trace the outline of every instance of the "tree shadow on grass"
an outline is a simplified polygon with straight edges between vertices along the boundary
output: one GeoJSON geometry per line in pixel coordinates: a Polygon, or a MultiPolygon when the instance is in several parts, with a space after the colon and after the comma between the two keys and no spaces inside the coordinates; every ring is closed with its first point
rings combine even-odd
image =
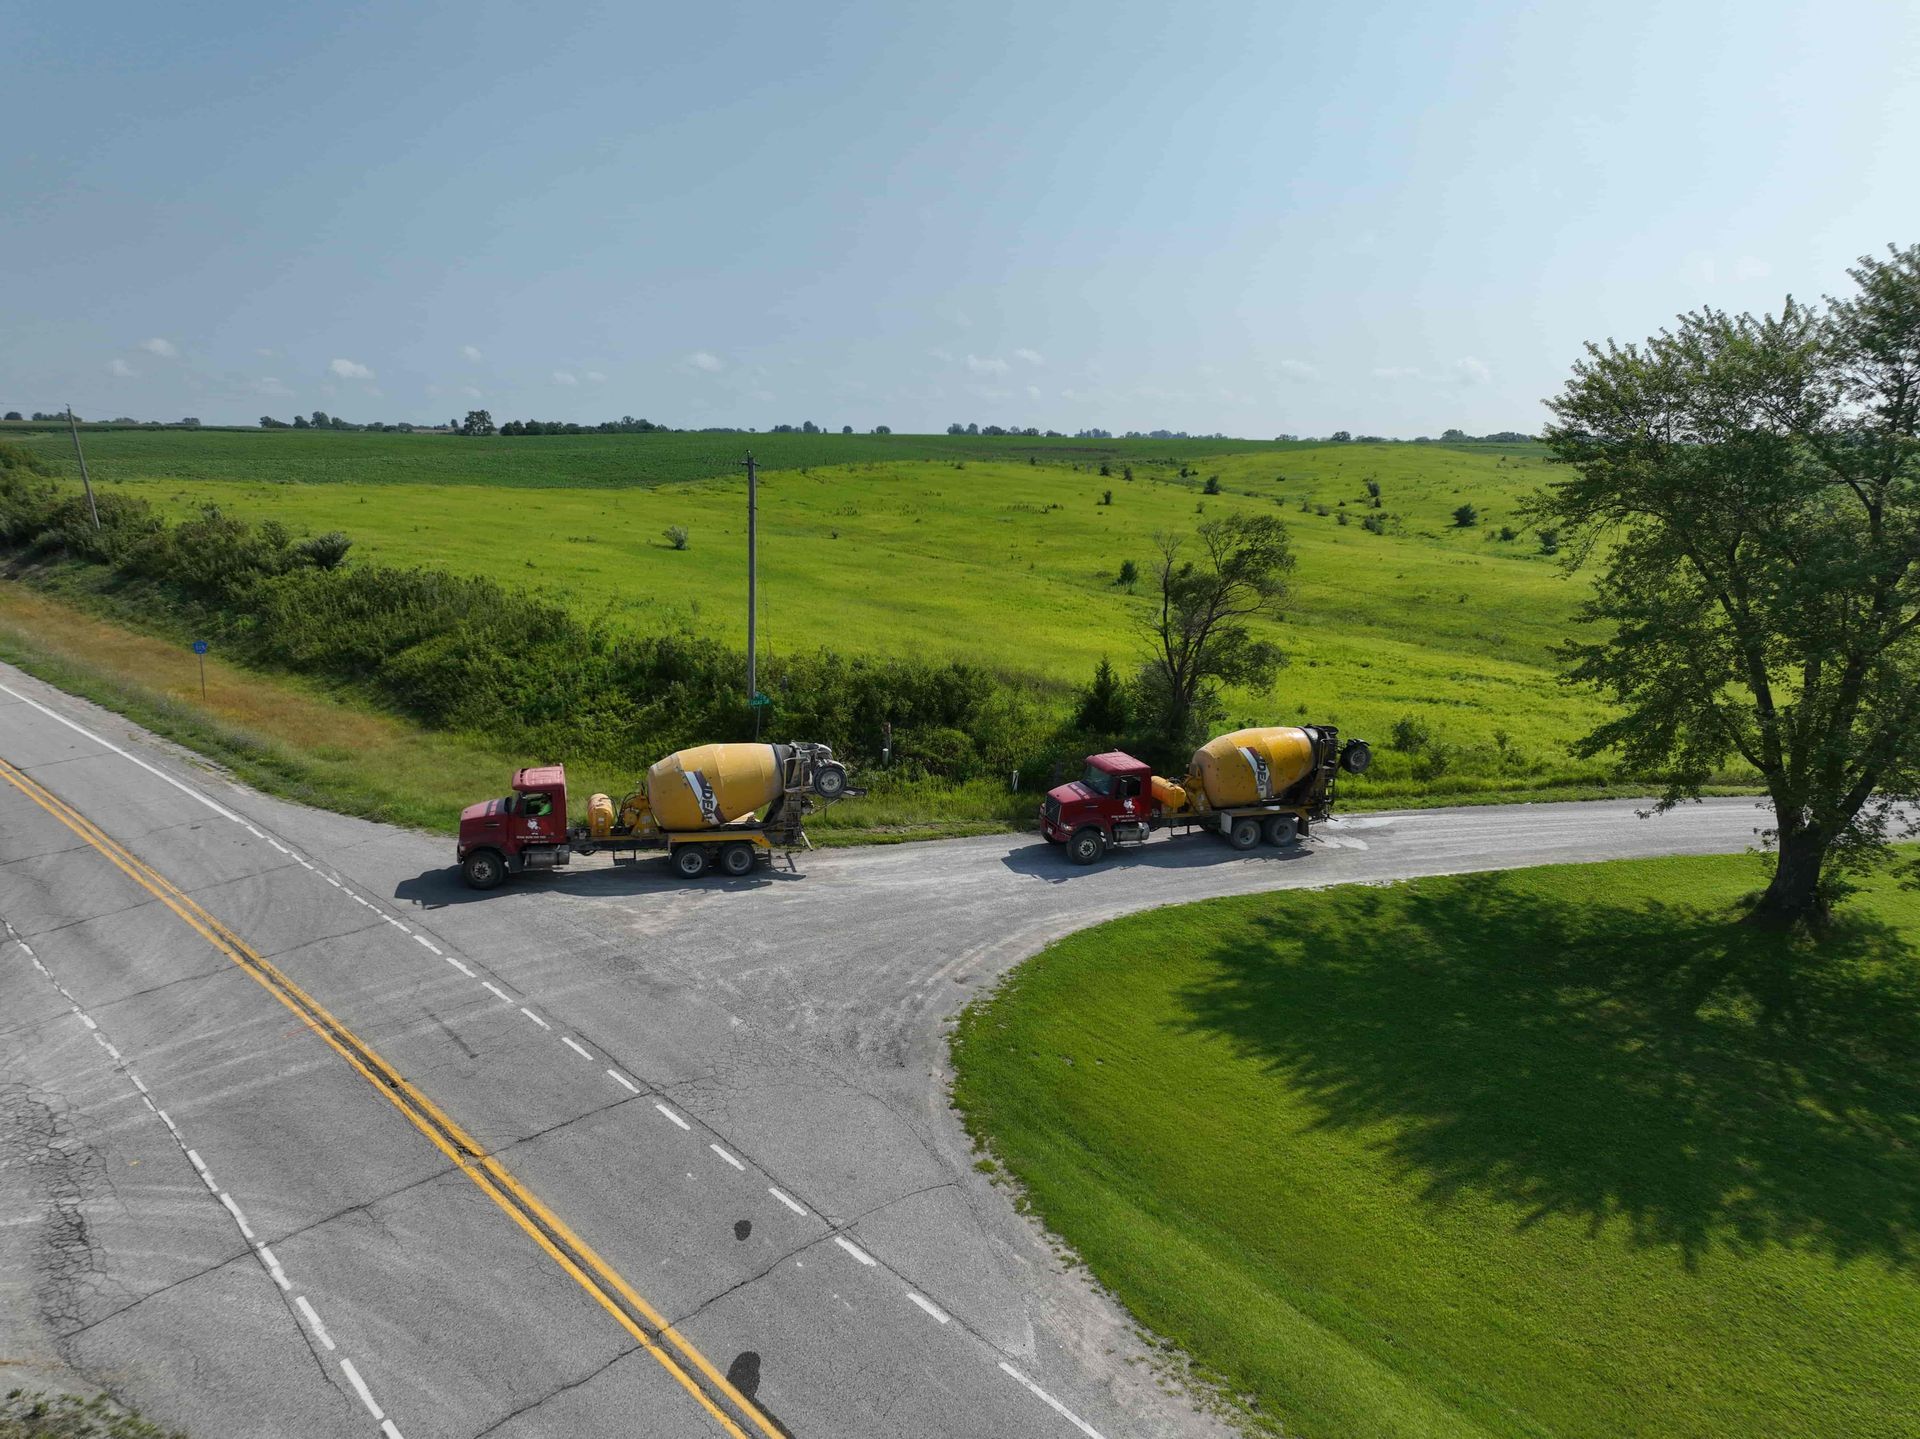
{"type": "Polygon", "coordinates": [[[1754,931],[1698,910],[1548,902],[1501,874],[1394,889],[1338,891],[1256,922],[1213,953],[1218,978],[1182,994],[1189,1031],[1224,1035],[1312,1101],[1324,1127],[1382,1126],[1384,1159],[1436,1204],[1471,1191],[1520,1206],[1523,1229],[1550,1216],[1584,1217],[1595,1230],[1621,1222],[1636,1244],[1674,1248],[1689,1267],[1715,1248],[1747,1253],[1773,1244],[1813,1248],[1840,1262],[1872,1258],[1898,1269],[1920,1269],[1920,952],[1891,927],[1845,913],[1819,945],[1754,931]]]}

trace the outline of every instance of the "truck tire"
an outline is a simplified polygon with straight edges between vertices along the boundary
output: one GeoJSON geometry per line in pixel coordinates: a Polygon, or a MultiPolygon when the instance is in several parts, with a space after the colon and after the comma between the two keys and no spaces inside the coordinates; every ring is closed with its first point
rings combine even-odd
{"type": "Polygon", "coordinates": [[[756,860],[755,848],[750,844],[745,842],[733,842],[722,847],[718,858],[720,871],[729,877],[738,878],[751,874],[756,860]]]}
{"type": "Polygon", "coordinates": [[[708,868],[709,858],[706,844],[690,843],[674,848],[671,857],[671,862],[676,873],[684,879],[694,879],[703,875],[708,868]]]}
{"type": "Polygon", "coordinates": [[[489,849],[480,849],[470,852],[462,862],[462,873],[466,884],[474,890],[485,891],[499,887],[507,877],[507,868],[503,857],[496,851],[489,849]]]}
{"type": "Polygon", "coordinates": [[[1296,819],[1289,815],[1275,815],[1266,819],[1263,825],[1263,835],[1266,842],[1274,847],[1285,847],[1294,843],[1297,837],[1298,825],[1296,819]]]}
{"type": "Polygon", "coordinates": [[[1350,773],[1357,775],[1366,773],[1371,766],[1371,751],[1368,744],[1361,740],[1351,740],[1344,748],[1340,758],[1340,765],[1350,773]]]}
{"type": "Polygon", "coordinates": [[[1261,820],[1251,817],[1242,817],[1233,821],[1226,837],[1229,844],[1233,849],[1241,851],[1250,850],[1260,843],[1263,830],[1261,820]]]}
{"type": "Polygon", "coordinates": [[[1087,865],[1095,863],[1103,856],[1106,846],[1105,837],[1096,826],[1086,826],[1074,832],[1066,843],[1068,856],[1074,864],[1087,865]]]}
{"type": "Polygon", "coordinates": [[[827,763],[815,768],[812,779],[812,787],[817,794],[829,801],[837,799],[843,795],[848,785],[847,769],[837,763],[827,763]]]}

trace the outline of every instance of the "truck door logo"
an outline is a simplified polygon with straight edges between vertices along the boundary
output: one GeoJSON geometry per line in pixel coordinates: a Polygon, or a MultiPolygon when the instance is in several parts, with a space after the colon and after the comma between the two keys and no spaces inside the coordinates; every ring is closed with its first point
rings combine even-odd
{"type": "Polygon", "coordinates": [[[1240,752],[1251,767],[1256,781],[1257,797],[1263,801],[1272,798],[1270,771],[1265,759],[1257,750],[1249,746],[1240,746],[1240,752]]]}
{"type": "Polygon", "coordinates": [[[682,772],[697,801],[704,823],[711,826],[718,824],[718,809],[717,794],[702,772],[682,772]]]}

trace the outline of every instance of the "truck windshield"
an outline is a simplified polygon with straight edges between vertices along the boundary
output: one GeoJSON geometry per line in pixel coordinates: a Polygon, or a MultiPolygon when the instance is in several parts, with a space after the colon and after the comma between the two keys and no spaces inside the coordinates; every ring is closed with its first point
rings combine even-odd
{"type": "Polygon", "coordinates": [[[1115,776],[1093,764],[1087,764],[1080,782],[1094,794],[1105,797],[1112,794],[1115,776]]]}

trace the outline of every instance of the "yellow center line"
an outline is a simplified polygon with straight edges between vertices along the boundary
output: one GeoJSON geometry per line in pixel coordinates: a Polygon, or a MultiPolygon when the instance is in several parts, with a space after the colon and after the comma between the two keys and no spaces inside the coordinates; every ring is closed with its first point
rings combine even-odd
{"type": "Polygon", "coordinates": [[[0,776],[85,841],[249,975],[307,1025],[394,1106],[530,1236],[564,1272],[600,1303],[655,1360],[673,1376],[733,1439],[750,1438],[715,1398],[727,1400],[765,1439],[785,1439],[760,1410],[682,1334],[498,1160],[362,1040],[272,964],[160,874],[119,845],[82,814],[2,758],[0,776]],[[704,1387],[686,1363],[708,1382],[704,1387]]]}

